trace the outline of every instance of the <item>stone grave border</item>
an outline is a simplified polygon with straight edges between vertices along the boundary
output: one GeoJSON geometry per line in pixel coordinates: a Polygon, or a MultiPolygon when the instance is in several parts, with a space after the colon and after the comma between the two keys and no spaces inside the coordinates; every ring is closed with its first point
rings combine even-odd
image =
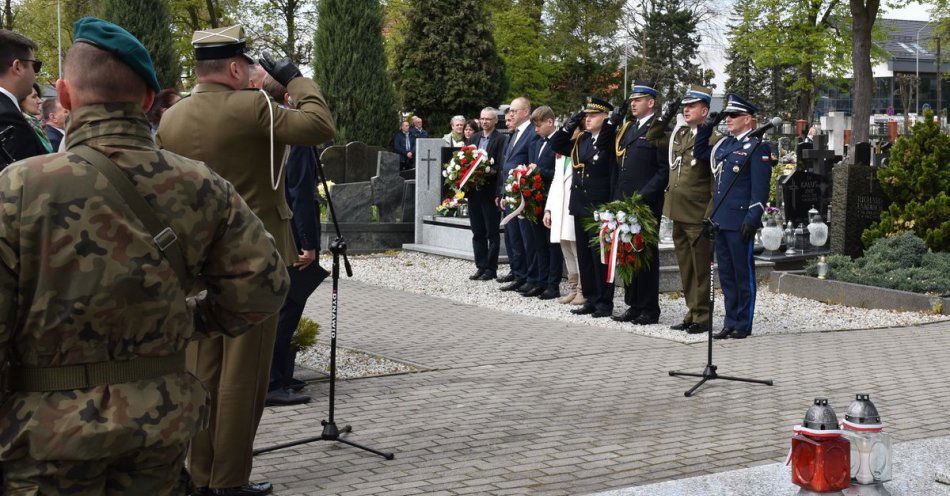
{"type": "Polygon", "coordinates": [[[777,293],[781,293],[819,301],[860,308],[937,313],[937,309],[941,310],[940,314],[950,316],[950,297],[943,297],[827,279],[823,280],[811,276],[789,272],[776,271],[771,273],[769,279],[769,289],[777,293]]]}

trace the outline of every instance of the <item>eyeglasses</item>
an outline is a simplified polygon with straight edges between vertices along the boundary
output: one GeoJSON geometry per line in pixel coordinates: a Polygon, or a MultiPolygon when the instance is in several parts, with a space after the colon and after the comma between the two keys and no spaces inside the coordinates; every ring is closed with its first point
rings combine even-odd
{"type": "Polygon", "coordinates": [[[30,59],[17,59],[23,62],[32,62],[34,72],[39,73],[41,69],[42,65],[42,61],[38,60],[30,59]]]}

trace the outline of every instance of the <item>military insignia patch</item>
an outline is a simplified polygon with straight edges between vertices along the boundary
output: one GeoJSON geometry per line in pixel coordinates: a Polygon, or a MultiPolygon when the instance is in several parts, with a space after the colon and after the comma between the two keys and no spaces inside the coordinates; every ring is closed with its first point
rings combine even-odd
{"type": "Polygon", "coordinates": [[[746,143],[743,147],[744,150],[746,150],[750,148],[751,147],[751,143],[746,143]]]}

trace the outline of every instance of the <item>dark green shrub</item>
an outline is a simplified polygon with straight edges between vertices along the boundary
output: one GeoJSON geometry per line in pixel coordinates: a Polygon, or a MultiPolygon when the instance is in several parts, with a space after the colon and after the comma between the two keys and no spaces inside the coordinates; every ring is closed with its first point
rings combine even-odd
{"type": "Polygon", "coordinates": [[[922,122],[914,124],[910,137],[900,137],[891,151],[888,166],[879,168],[876,173],[883,191],[892,203],[881,215],[880,221],[873,224],[862,234],[862,241],[867,247],[875,240],[907,231],[915,233],[924,240],[929,247],[937,251],[950,251],[950,168],[950,136],[942,132],[933,118],[932,112],[927,111],[922,122]]]}
{"type": "Polygon", "coordinates": [[[306,317],[302,317],[299,323],[296,331],[292,337],[291,344],[292,349],[298,353],[302,353],[306,351],[316,343],[320,328],[318,323],[306,317]]]}
{"type": "MultiPolygon", "coordinates": [[[[924,241],[909,231],[900,235],[876,240],[866,252],[865,256],[854,260],[845,255],[834,255],[827,257],[828,271],[827,278],[840,281],[920,293],[930,293],[945,294],[950,293],[950,253],[928,251],[924,241]]],[[[817,276],[817,258],[810,261],[806,268],[806,273],[812,276],[817,276]]]]}

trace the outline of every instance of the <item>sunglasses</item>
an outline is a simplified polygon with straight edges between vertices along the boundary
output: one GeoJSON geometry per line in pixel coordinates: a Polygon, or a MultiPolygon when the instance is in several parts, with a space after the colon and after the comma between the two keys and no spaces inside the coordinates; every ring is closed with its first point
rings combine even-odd
{"type": "Polygon", "coordinates": [[[23,62],[32,62],[34,72],[39,73],[41,69],[42,65],[42,61],[38,60],[30,59],[17,59],[23,62]]]}

